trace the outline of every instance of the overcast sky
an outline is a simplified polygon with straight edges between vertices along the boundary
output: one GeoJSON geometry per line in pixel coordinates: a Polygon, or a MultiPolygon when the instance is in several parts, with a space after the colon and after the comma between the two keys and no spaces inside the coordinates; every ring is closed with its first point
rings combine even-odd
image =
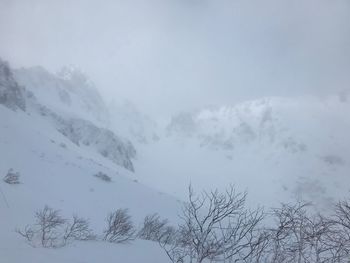
{"type": "Polygon", "coordinates": [[[0,0],[0,56],[11,63],[15,67],[41,65],[54,72],[63,65],[74,64],[84,70],[97,85],[107,100],[114,98],[128,98],[149,114],[172,112],[213,104],[229,104],[262,96],[281,95],[323,94],[350,88],[350,0],[344,0],[90,0],[0,0]]]}

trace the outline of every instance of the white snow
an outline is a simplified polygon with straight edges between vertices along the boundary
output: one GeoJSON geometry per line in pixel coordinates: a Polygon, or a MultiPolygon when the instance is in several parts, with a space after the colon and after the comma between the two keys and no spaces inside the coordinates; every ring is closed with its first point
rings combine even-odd
{"type": "Polygon", "coordinates": [[[20,173],[20,185],[9,185],[1,180],[0,187],[3,194],[0,198],[0,213],[2,218],[0,229],[0,248],[1,262],[12,263],[25,261],[34,263],[41,262],[99,262],[103,259],[120,262],[139,262],[143,258],[152,262],[164,262],[163,252],[156,243],[143,242],[139,241],[134,244],[124,245],[108,244],[101,242],[78,243],[62,249],[48,249],[32,248],[14,231],[16,227],[22,227],[33,222],[34,212],[48,205],[55,209],[60,209],[64,216],[68,217],[74,214],[90,219],[91,225],[97,234],[101,234],[105,225],[105,218],[108,213],[119,208],[128,208],[135,224],[138,227],[145,215],[156,212],[176,223],[176,216],[180,203],[172,197],[136,182],[133,174],[99,155],[93,155],[70,141],[47,122],[38,116],[32,115],[22,112],[14,112],[0,105],[0,147],[1,153],[0,174],[6,175],[8,169],[12,168],[20,173]],[[100,171],[106,173],[112,178],[112,182],[108,183],[92,176],[100,171]]]}
{"type": "MultiPolygon", "coordinates": [[[[14,231],[16,227],[22,227],[33,222],[34,212],[46,205],[59,210],[66,217],[76,214],[89,219],[96,234],[102,233],[108,213],[119,208],[128,208],[137,227],[147,214],[156,213],[176,224],[182,200],[186,198],[187,187],[190,182],[196,190],[218,188],[222,189],[233,182],[241,192],[247,189],[250,206],[262,205],[270,207],[295,198],[302,198],[314,202],[319,210],[327,210],[331,202],[348,197],[350,186],[349,172],[350,168],[350,102],[335,96],[323,97],[285,98],[273,97],[244,102],[237,105],[212,107],[176,115],[164,127],[139,111],[132,103],[116,104],[106,107],[93,85],[78,70],[66,69],[62,74],[54,75],[41,68],[17,70],[15,76],[34,96],[26,99],[26,111],[10,109],[8,104],[0,103],[0,178],[4,177],[10,168],[20,173],[20,185],[10,185],[0,180],[0,262],[13,263],[25,262],[36,263],[44,262],[93,263],[108,261],[128,263],[145,262],[169,262],[165,254],[156,243],[137,240],[129,244],[111,244],[100,241],[76,242],[64,248],[56,249],[32,248],[14,231]],[[106,182],[95,176],[99,172],[111,177],[111,182],[106,182]],[[131,163],[135,169],[134,173],[125,165],[125,161],[131,163]],[[110,154],[116,153],[115,158],[110,158],[110,154]]],[[[11,85],[4,83],[0,90],[5,93],[15,85],[11,79],[11,85]]]]}
{"type": "Polygon", "coordinates": [[[241,190],[248,190],[250,203],[264,205],[268,207],[277,205],[281,202],[297,198],[302,198],[313,202],[321,209],[327,210],[331,202],[346,198],[349,192],[350,144],[348,137],[350,133],[350,102],[344,103],[335,96],[321,98],[312,97],[296,98],[282,98],[276,97],[244,102],[234,106],[225,106],[200,110],[193,113],[182,113],[179,117],[173,118],[158,144],[138,146],[139,159],[135,165],[137,175],[139,170],[141,181],[180,196],[184,196],[187,186],[190,182],[199,189],[222,188],[233,182],[241,190]]]}

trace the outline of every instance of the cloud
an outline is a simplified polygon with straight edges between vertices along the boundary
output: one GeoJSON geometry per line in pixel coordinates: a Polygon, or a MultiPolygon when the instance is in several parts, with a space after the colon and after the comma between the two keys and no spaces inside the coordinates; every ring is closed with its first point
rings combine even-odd
{"type": "Polygon", "coordinates": [[[129,98],[149,113],[170,112],[211,104],[228,104],[261,96],[284,95],[324,94],[348,88],[350,81],[350,3],[346,0],[331,1],[327,0],[168,0],[98,1],[10,0],[0,0],[0,55],[17,66],[43,65],[53,71],[64,64],[76,64],[88,73],[97,84],[106,98],[129,98]]]}

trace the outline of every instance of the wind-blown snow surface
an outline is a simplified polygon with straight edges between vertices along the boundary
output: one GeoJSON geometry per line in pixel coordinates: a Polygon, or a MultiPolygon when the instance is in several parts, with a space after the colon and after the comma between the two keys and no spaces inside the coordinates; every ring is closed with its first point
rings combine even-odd
{"type": "Polygon", "coordinates": [[[41,121],[40,116],[28,115],[23,112],[14,112],[0,105],[1,133],[0,143],[1,155],[0,172],[5,175],[9,168],[13,168],[21,174],[19,185],[9,185],[1,181],[0,185],[3,195],[0,202],[1,226],[0,249],[1,258],[5,262],[21,262],[25,258],[27,262],[72,262],[99,262],[104,259],[117,261],[123,258],[124,262],[139,262],[138,257],[148,258],[149,262],[164,262],[163,252],[159,249],[157,243],[151,244],[137,242],[135,247],[117,245],[87,244],[78,244],[72,248],[63,249],[56,252],[30,248],[23,241],[14,231],[16,227],[21,227],[33,221],[34,212],[48,205],[56,209],[60,209],[67,218],[74,214],[90,219],[92,228],[98,233],[102,233],[105,223],[105,218],[108,213],[119,208],[129,208],[135,224],[139,225],[145,215],[156,212],[170,219],[175,219],[179,204],[175,199],[138,183],[134,181],[134,177],[131,173],[98,155],[88,154],[83,148],[79,147],[58,132],[47,123],[41,121]],[[100,171],[112,177],[112,182],[108,183],[100,180],[92,175],[100,171]],[[138,256],[129,253],[133,249],[138,256]],[[153,253],[146,252],[148,246],[153,253]],[[96,250],[94,254],[91,249],[96,250]]]}
{"type": "MultiPolygon", "coordinates": [[[[21,174],[20,185],[13,186],[1,183],[2,188],[6,195],[9,206],[16,210],[19,206],[31,213],[46,204],[50,205],[70,214],[75,212],[91,218],[92,222],[101,222],[109,209],[122,207],[134,210],[133,214],[143,215],[152,211],[158,212],[163,211],[172,212],[167,209],[167,202],[176,203],[176,200],[166,196],[136,182],[134,177],[131,173],[98,155],[88,154],[84,149],[74,144],[47,124],[40,121],[37,116],[30,115],[20,112],[13,112],[1,107],[0,118],[7,121],[1,123],[1,148],[8,150],[2,156],[1,168],[3,175],[7,172],[6,168],[13,168],[21,174]],[[100,171],[108,175],[113,179],[111,183],[104,182],[93,176],[100,171]],[[144,204],[140,205],[140,200],[148,200],[153,204],[148,207],[144,204]]],[[[5,206],[3,201],[0,206],[5,206]]],[[[175,215],[176,212],[170,214],[175,215]]]]}
{"type": "Polygon", "coordinates": [[[16,241],[18,242],[9,242],[3,246],[4,249],[1,254],[1,262],[12,263],[12,262],[41,263],[98,263],[102,262],[141,263],[164,263],[169,261],[165,253],[164,254],[154,242],[137,240],[131,244],[118,245],[114,244],[99,242],[81,242],[77,243],[72,246],[59,249],[32,248],[22,242],[16,241]]]}
{"type": "Polygon", "coordinates": [[[130,103],[115,103],[107,108],[91,82],[79,70],[65,69],[59,74],[52,74],[41,68],[15,70],[14,75],[6,63],[0,62],[0,175],[5,176],[10,167],[21,174],[19,185],[9,185],[0,180],[0,212],[2,219],[0,226],[0,259],[6,262],[100,262],[105,260],[125,263],[138,262],[168,262],[165,255],[156,243],[139,241],[126,245],[108,244],[104,242],[78,242],[65,248],[56,250],[29,247],[13,230],[32,222],[35,211],[47,205],[60,210],[67,217],[76,214],[89,219],[96,234],[102,233],[107,213],[118,208],[128,208],[137,226],[146,214],[156,212],[176,223],[181,203],[171,196],[185,199],[188,183],[192,184],[197,191],[202,189],[223,188],[232,183],[240,190],[248,190],[249,205],[275,206],[280,202],[300,198],[313,202],[319,210],[326,210],[331,202],[348,197],[350,186],[350,140],[350,103],[346,93],[327,97],[282,98],[274,97],[245,102],[234,106],[209,107],[193,112],[184,112],[174,116],[163,126],[146,116],[130,103]],[[105,182],[94,176],[99,172],[105,173],[112,178],[112,183],[105,182]]]}

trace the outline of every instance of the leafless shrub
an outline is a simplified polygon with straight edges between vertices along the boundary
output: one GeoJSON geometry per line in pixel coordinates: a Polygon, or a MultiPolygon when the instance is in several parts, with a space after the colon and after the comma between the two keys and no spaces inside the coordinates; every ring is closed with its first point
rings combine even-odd
{"type": "Polygon", "coordinates": [[[135,232],[136,232],[127,209],[118,209],[118,210],[109,214],[106,219],[107,223],[107,227],[104,232],[104,235],[103,240],[110,242],[117,243],[124,243],[133,240],[135,237],[135,232]]]}
{"type": "Polygon", "coordinates": [[[47,206],[45,206],[42,210],[35,212],[35,224],[31,226],[27,226],[22,233],[31,237],[29,241],[35,242],[36,237],[40,242],[43,247],[58,247],[60,244],[61,232],[61,228],[63,228],[66,221],[65,219],[61,217],[59,210],[55,210],[47,206]]]}
{"type": "Polygon", "coordinates": [[[60,228],[62,228],[66,222],[66,219],[62,218],[59,210],[55,210],[46,206],[45,206],[43,210],[38,211],[35,215],[36,219],[36,223],[39,227],[39,231],[41,243],[43,247],[55,247],[59,246],[60,232],[60,228]]]}
{"type": "Polygon", "coordinates": [[[14,171],[11,167],[11,170],[10,168],[6,175],[3,179],[3,181],[9,184],[20,184],[19,177],[20,179],[20,174],[18,172],[14,172],[14,171]]]}
{"type": "Polygon", "coordinates": [[[111,182],[111,177],[104,173],[100,172],[98,172],[98,173],[94,175],[96,177],[102,180],[103,181],[107,182],[111,182]]]}
{"type": "Polygon", "coordinates": [[[189,193],[189,201],[184,207],[181,215],[182,223],[175,231],[163,236],[158,242],[173,263],[194,262],[234,262],[257,263],[263,262],[270,263],[336,263],[349,262],[350,254],[350,205],[346,202],[341,202],[336,205],[333,216],[327,216],[311,213],[310,204],[303,202],[297,202],[293,204],[283,204],[269,213],[268,222],[273,224],[268,227],[262,227],[263,212],[259,209],[251,211],[245,208],[246,193],[237,193],[231,186],[224,194],[217,191],[208,193],[204,192],[200,195],[195,195],[190,186],[189,193]]]}
{"type": "Polygon", "coordinates": [[[223,193],[216,191],[208,192],[204,192],[200,195],[195,195],[191,186],[189,188],[189,199],[188,203],[184,205],[182,215],[181,213],[182,224],[177,232],[178,236],[175,242],[168,245],[160,243],[172,262],[183,262],[187,259],[191,262],[195,262],[199,263],[205,260],[216,261],[243,261],[249,258],[263,240],[258,230],[258,226],[263,218],[263,213],[261,209],[250,211],[245,208],[246,193],[237,193],[232,185],[223,193]]]}
{"type": "MultiPolygon", "coordinates": [[[[349,203],[346,201],[341,201],[343,202],[338,202],[335,207],[335,214],[333,220],[334,223],[342,227],[345,233],[346,232],[350,232],[350,207],[349,203]]],[[[350,233],[349,233],[348,237],[350,242],[350,233]]]]}
{"type": "Polygon", "coordinates": [[[166,253],[171,262],[176,263],[184,263],[186,258],[191,258],[191,253],[190,249],[188,249],[189,246],[190,236],[185,233],[180,229],[170,228],[169,231],[164,232],[161,237],[162,238],[159,238],[158,242],[160,246],[166,253]]]}
{"type": "Polygon", "coordinates": [[[334,215],[331,219],[332,227],[332,235],[329,237],[337,251],[333,253],[337,259],[350,259],[350,204],[346,201],[340,201],[335,206],[335,211],[334,215]]]}
{"type": "Polygon", "coordinates": [[[168,220],[164,219],[161,219],[159,215],[155,213],[156,214],[149,215],[144,218],[143,226],[140,230],[137,235],[139,238],[147,240],[158,241],[162,236],[165,231],[169,231],[169,228],[167,229],[168,220]]]}
{"type": "Polygon", "coordinates": [[[339,256],[338,249],[339,248],[333,240],[335,238],[337,239],[338,234],[335,230],[334,225],[329,219],[319,214],[314,215],[310,214],[308,207],[312,205],[302,202],[298,202],[294,204],[283,204],[280,208],[274,209],[272,214],[276,221],[277,225],[273,230],[272,228],[270,237],[271,245],[264,255],[266,255],[265,260],[268,262],[299,262],[297,263],[315,262],[319,263],[324,262],[342,262],[335,259],[339,256]]]}
{"type": "MultiPolygon", "coordinates": [[[[265,215],[261,209],[250,210],[245,207],[246,193],[237,192],[231,185],[223,194],[217,191],[205,192],[196,195],[189,186],[189,200],[184,206],[180,216],[181,224],[176,228],[169,225],[167,220],[163,219],[157,214],[146,216],[142,228],[138,233],[137,237],[158,242],[173,263],[182,263],[186,262],[197,263],[205,262],[284,263],[348,263],[350,256],[350,205],[347,201],[339,202],[334,208],[332,216],[327,216],[311,213],[309,207],[312,205],[304,202],[298,202],[291,204],[283,204],[269,213],[269,222],[274,223],[267,228],[261,225],[265,215]]],[[[63,218],[58,211],[46,206],[41,210],[35,213],[35,223],[16,230],[30,245],[49,248],[63,246],[75,240],[89,240],[95,238],[87,220],[74,215],[70,221],[63,218]]],[[[123,243],[134,239],[136,231],[127,209],[120,209],[109,214],[106,219],[107,227],[104,233],[103,240],[116,243],[123,243]]]]}
{"type": "Polygon", "coordinates": [[[23,237],[24,237],[28,244],[31,244],[29,245],[34,246],[33,241],[36,231],[34,230],[32,226],[27,225],[27,226],[24,227],[24,229],[16,228],[15,231],[23,237]]]}
{"type": "Polygon", "coordinates": [[[300,262],[306,249],[306,242],[307,234],[306,229],[308,224],[310,223],[306,213],[306,204],[298,202],[296,205],[283,204],[280,208],[273,209],[272,215],[275,219],[277,225],[275,229],[271,229],[271,249],[268,253],[271,262],[300,262]]]}
{"type": "Polygon", "coordinates": [[[82,240],[80,241],[92,240],[96,238],[96,236],[94,235],[92,230],[90,229],[89,222],[87,219],[81,218],[75,215],[74,214],[72,222],[68,222],[66,226],[65,231],[63,238],[63,240],[65,244],[74,240],[82,240]]]}
{"type": "Polygon", "coordinates": [[[178,235],[177,230],[174,226],[166,225],[168,226],[165,226],[159,237],[157,241],[162,243],[163,244],[169,244],[174,243],[177,238],[178,235]]]}
{"type": "Polygon", "coordinates": [[[55,210],[47,206],[45,206],[42,210],[35,212],[35,223],[31,225],[27,225],[24,229],[16,229],[16,232],[26,239],[26,240],[30,245],[35,247],[40,246],[47,248],[52,248],[61,247],[74,240],[89,240],[94,238],[93,231],[89,228],[89,224],[88,220],[74,216],[71,222],[61,216],[59,210],[55,210]]]}
{"type": "MultiPolygon", "coordinates": [[[[250,243],[250,247],[249,249],[250,253],[244,258],[243,262],[250,263],[254,263],[265,262],[263,261],[265,253],[270,243],[270,239],[269,241],[270,236],[268,231],[263,229],[259,230],[261,231],[257,231],[257,234],[255,240],[254,240],[250,243]]],[[[236,262],[231,258],[229,262],[236,262]]]]}

